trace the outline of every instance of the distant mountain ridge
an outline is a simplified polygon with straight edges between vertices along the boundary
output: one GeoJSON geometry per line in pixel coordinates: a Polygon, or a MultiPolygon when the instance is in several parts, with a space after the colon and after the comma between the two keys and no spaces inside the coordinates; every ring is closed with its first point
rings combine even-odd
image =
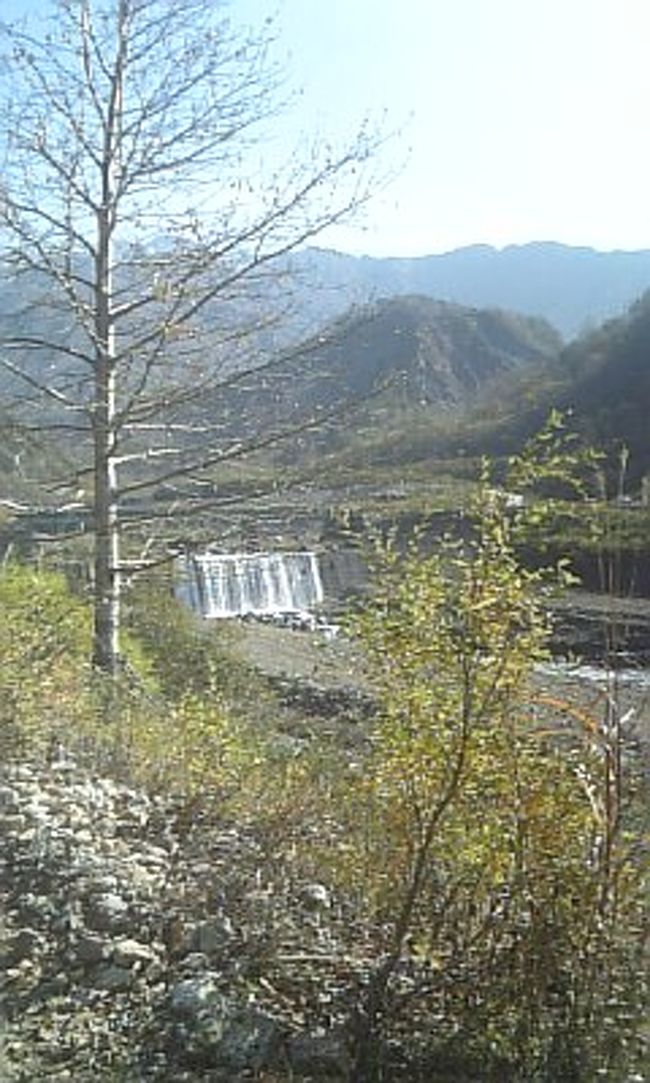
{"type": "Polygon", "coordinates": [[[357,257],[326,249],[310,248],[297,254],[293,262],[305,277],[305,285],[322,287],[310,303],[320,304],[322,318],[333,315],[353,302],[399,294],[418,294],[481,308],[499,308],[544,318],[569,339],[621,313],[650,287],[650,250],[601,252],[587,247],[573,247],[554,242],[532,242],[498,249],[485,245],[475,245],[436,255],[417,257],[357,257]]]}

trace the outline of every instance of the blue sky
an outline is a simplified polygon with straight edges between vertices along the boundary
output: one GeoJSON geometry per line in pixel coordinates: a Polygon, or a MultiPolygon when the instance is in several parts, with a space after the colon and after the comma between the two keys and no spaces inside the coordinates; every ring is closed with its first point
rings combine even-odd
{"type": "MultiPolygon", "coordinates": [[[[650,247],[650,141],[648,130],[650,103],[650,0],[230,0],[232,19],[254,26],[269,14],[276,13],[278,58],[286,65],[291,85],[302,92],[292,113],[277,122],[276,142],[291,148],[300,132],[343,140],[366,114],[382,121],[388,130],[401,130],[384,153],[402,168],[389,190],[376,198],[362,221],[329,234],[323,242],[355,253],[411,255],[439,252],[470,243],[506,244],[548,239],[606,249],[650,247]]],[[[41,6],[44,0],[0,0],[3,16],[41,6]]]]}

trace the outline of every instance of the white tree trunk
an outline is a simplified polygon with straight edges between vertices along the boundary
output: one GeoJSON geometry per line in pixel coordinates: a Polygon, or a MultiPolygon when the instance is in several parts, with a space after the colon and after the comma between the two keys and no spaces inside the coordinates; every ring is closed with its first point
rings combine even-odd
{"type": "Polygon", "coordinates": [[[116,471],[114,453],[115,375],[109,364],[98,365],[95,382],[96,387],[94,430],[95,453],[94,458],[94,518],[95,540],[94,563],[94,618],[93,663],[100,670],[110,675],[115,675],[119,664],[120,587],[119,564],[119,534],[116,471]]]}
{"type": "Polygon", "coordinates": [[[95,299],[95,344],[96,354],[94,388],[93,430],[94,442],[94,615],[93,664],[103,672],[114,677],[119,667],[120,609],[119,528],[116,453],[116,342],[113,303],[114,251],[113,233],[116,222],[118,196],[124,72],[127,44],[128,0],[119,0],[115,64],[111,82],[111,94],[107,109],[102,162],[102,202],[97,214],[97,240],[94,289],[95,299]]]}

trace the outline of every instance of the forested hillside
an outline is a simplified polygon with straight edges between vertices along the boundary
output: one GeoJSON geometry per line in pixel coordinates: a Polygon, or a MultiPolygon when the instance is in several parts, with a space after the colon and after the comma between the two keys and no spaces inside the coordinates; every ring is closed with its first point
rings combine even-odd
{"type": "Polygon", "coordinates": [[[632,480],[637,479],[650,469],[650,444],[648,440],[648,418],[650,414],[650,294],[646,294],[631,306],[623,316],[611,320],[567,346],[553,363],[525,373],[503,388],[501,398],[485,402],[475,415],[479,430],[484,425],[485,449],[513,448],[540,426],[549,410],[555,407],[572,413],[571,424],[596,445],[615,450],[625,446],[629,452],[629,473],[632,480]]]}

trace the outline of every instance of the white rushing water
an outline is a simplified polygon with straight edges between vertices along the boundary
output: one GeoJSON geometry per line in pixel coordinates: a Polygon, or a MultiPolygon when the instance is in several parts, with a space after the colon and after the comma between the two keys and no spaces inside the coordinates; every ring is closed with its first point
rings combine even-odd
{"type": "Polygon", "coordinates": [[[574,680],[604,689],[613,688],[650,692],[650,669],[643,667],[624,667],[612,669],[603,665],[583,663],[571,663],[556,660],[550,663],[539,665],[536,670],[540,675],[568,680],[574,680]]]}
{"type": "Polygon", "coordinates": [[[317,557],[312,551],[280,553],[226,554],[202,553],[179,558],[179,574],[176,593],[195,611],[207,618],[215,619],[246,615],[265,615],[309,611],[323,601],[323,589],[317,557]]]}

